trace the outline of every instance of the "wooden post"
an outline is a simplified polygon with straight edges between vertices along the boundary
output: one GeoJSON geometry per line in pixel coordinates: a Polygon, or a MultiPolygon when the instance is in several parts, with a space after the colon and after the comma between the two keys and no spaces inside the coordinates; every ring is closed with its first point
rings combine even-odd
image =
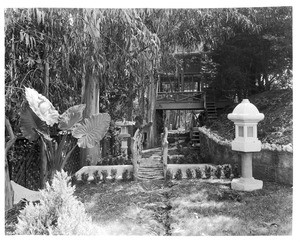
{"type": "Polygon", "coordinates": [[[142,129],[138,128],[135,133],[133,137],[131,139],[131,151],[132,155],[133,173],[133,179],[136,180],[137,180],[138,174],[138,168],[139,162],[141,158],[142,142],[142,129]]]}
{"type": "Polygon", "coordinates": [[[166,180],[167,167],[168,151],[168,139],[167,141],[168,133],[168,129],[166,126],[164,129],[164,134],[162,140],[162,149],[163,163],[163,167],[164,177],[166,180]]]}

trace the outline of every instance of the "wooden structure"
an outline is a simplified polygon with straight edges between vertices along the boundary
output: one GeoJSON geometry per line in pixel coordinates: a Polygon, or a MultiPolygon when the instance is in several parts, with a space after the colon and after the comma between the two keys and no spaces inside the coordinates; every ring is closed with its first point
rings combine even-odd
{"type": "Polygon", "coordinates": [[[205,109],[206,97],[205,93],[202,86],[203,82],[201,81],[200,77],[191,75],[184,77],[179,77],[168,75],[164,75],[160,74],[158,89],[156,100],[156,110],[198,110],[205,109]]]}
{"type": "Polygon", "coordinates": [[[199,52],[192,52],[188,53],[184,52],[179,52],[175,53],[175,57],[179,60],[180,66],[178,66],[175,74],[160,74],[157,90],[156,101],[156,110],[201,110],[207,112],[208,118],[213,119],[217,118],[217,109],[223,108],[229,104],[228,100],[216,96],[213,89],[210,88],[206,81],[202,72],[202,66],[203,58],[205,58],[205,53],[199,52]]]}
{"type": "Polygon", "coordinates": [[[149,95],[152,105],[149,106],[155,106],[155,115],[148,120],[153,120],[153,129],[145,134],[147,142],[147,148],[153,148],[153,144],[158,145],[162,141],[157,138],[161,136],[157,134],[163,133],[165,125],[164,119],[169,116],[169,122],[166,127],[170,130],[181,128],[187,130],[199,125],[203,124],[205,120],[213,120],[217,119],[217,115],[218,109],[221,109],[231,104],[233,102],[220,97],[216,97],[215,91],[209,87],[202,70],[206,55],[201,46],[196,46],[194,50],[176,49],[174,56],[178,60],[175,72],[171,74],[169,73],[159,73],[158,77],[158,81],[155,85],[150,87],[151,91],[156,89],[156,96],[152,91],[152,95],[149,95]],[[198,122],[190,122],[191,117],[196,118],[198,122]],[[188,122],[192,125],[187,125],[188,122]]]}

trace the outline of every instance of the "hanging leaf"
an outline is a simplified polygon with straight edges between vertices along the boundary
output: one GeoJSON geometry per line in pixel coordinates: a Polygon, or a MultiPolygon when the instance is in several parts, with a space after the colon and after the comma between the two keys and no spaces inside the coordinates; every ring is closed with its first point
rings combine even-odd
{"type": "Polygon", "coordinates": [[[76,105],[72,107],[71,107],[60,116],[58,122],[58,128],[62,130],[69,130],[77,123],[82,119],[82,113],[86,106],[85,104],[79,104],[81,105],[76,105]]]}
{"type": "Polygon", "coordinates": [[[52,104],[47,98],[40,94],[35,90],[30,88],[25,88],[25,95],[30,107],[35,114],[42,120],[46,122],[48,125],[52,126],[56,123],[58,122],[59,115],[58,111],[54,108],[52,104]]]}
{"type": "Polygon", "coordinates": [[[110,123],[110,118],[109,114],[105,113],[101,113],[96,115],[92,115],[90,118],[86,118],[82,124],[77,124],[75,128],[73,129],[72,134],[74,137],[78,139],[77,143],[79,147],[84,148],[91,148],[95,146],[105,135],[109,127],[110,123]]]}
{"type": "Polygon", "coordinates": [[[31,109],[32,108],[28,107],[22,111],[20,117],[20,128],[22,133],[24,137],[30,141],[34,141],[38,139],[39,138],[39,134],[35,131],[37,130],[40,130],[41,132],[46,133],[47,131],[47,127],[46,123],[41,120],[31,109]]]}

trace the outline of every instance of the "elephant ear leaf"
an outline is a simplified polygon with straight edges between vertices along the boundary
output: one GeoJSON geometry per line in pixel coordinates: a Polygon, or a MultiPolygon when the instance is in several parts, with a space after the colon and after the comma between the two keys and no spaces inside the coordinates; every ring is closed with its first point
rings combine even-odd
{"type": "Polygon", "coordinates": [[[77,123],[82,120],[82,114],[86,106],[85,104],[79,104],[81,105],[76,105],[72,107],[71,107],[67,110],[59,117],[59,121],[58,128],[62,130],[69,130],[77,123]]]}
{"type": "Polygon", "coordinates": [[[77,143],[79,147],[84,148],[91,148],[95,146],[105,135],[108,130],[110,123],[110,118],[109,114],[105,113],[100,113],[87,118],[86,118],[82,124],[77,124],[73,130],[72,131],[72,135],[79,140],[78,141],[77,143]]]}
{"type": "Polygon", "coordinates": [[[47,124],[43,121],[33,112],[31,108],[27,106],[21,113],[20,118],[20,128],[22,133],[24,137],[30,141],[34,141],[38,139],[39,138],[39,134],[37,130],[41,133],[47,133],[47,128],[48,130],[47,124]]]}

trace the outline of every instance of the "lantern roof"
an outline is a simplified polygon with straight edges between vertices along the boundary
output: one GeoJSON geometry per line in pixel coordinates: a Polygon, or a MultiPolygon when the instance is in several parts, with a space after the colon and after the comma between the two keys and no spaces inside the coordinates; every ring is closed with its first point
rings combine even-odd
{"type": "Polygon", "coordinates": [[[259,112],[255,105],[254,105],[247,99],[243,99],[243,101],[235,107],[235,108],[232,113],[228,114],[228,119],[232,120],[233,121],[249,122],[249,123],[256,122],[256,123],[263,119],[264,119],[264,114],[259,112]]]}

